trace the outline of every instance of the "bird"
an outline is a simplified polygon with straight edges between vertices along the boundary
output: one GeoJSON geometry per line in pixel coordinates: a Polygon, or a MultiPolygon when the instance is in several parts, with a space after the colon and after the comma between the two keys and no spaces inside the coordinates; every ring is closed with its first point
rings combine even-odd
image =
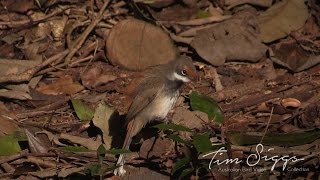
{"type": "MultiPolygon", "coordinates": [[[[194,81],[199,77],[195,67],[192,62],[192,59],[187,56],[180,56],[174,60],[168,62],[168,63],[152,67],[145,71],[144,77],[140,80],[132,94],[132,102],[127,113],[126,118],[127,131],[122,148],[128,150],[133,137],[138,134],[147,123],[154,120],[164,120],[169,112],[174,106],[179,96],[179,91],[183,84],[192,81],[194,81]]],[[[115,175],[123,176],[126,172],[123,167],[125,163],[125,154],[120,154],[116,166],[119,167],[114,170],[115,175]]]]}

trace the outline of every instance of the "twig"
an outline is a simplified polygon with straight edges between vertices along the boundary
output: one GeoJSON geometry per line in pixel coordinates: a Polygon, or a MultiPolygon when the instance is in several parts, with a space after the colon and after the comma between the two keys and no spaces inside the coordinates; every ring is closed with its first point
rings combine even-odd
{"type": "Polygon", "coordinates": [[[223,86],[220,79],[218,74],[216,68],[213,68],[213,72],[214,76],[215,87],[216,91],[222,91],[224,87],[223,86]]]}
{"type": "Polygon", "coordinates": [[[81,26],[84,26],[90,23],[90,20],[84,20],[86,21],[76,23],[68,30],[66,40],[67,38],[67,43],[68,47],[72,47],[73,45],[71,39],[71,35],[74,29],[75,29],[81,26]]]}
{"type": "Polygon", "coordinates": [[[274,108],[273,106],[272,106],[269,118],[267,124],[267,125],[261,139],[259,143],[261,144],[267,132],[271,119],[273,114],[274,108]]]}
{"type": "Polygon", "coordinates": [[[192,42],[193,38],[190,38],[178,36],[172,33],[169,33],[170,36],[172,40],[174,40],[176,42],[185,43],[186,44],[190,44],[192,42]]]}
{"type": "Polygon", "coordinates": [[[87,37],[94,28],[101,20],[103,17],[104,12],[107,7],[109,4],[110,0],[106,0],[103,5],[98,14],[98,15],[91,23],[83,33],[74,43],[75,46],[70,47],[70,51],[65,60],[66,63],[69,63],[76,52],[80,49],[82,45],[85,41],[87,37]]]}

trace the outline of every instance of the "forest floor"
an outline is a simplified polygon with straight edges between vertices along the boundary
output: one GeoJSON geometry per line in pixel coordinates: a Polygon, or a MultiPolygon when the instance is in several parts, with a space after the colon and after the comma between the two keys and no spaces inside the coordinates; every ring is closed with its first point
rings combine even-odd
{"type": "Polygon", "coordinates": [[[232,179],[320,179],[320,3],[316,0],[155,0],[151,1],[145,0],[95,0],[87,1],[65,0],[22,0],[18,1],[1,0],[0,8],[0,179],[79,179],[232,179]],[[190,56],[200,76],[199,80],[184,85],[176,104],[167,117],[168,123],[155,122],[148,124],[134,139],[129,151],[121,149],[126,130],[124,120],[131,103],[131,93],[145,69],[174,60],[179,55],[190,56]],[[122,177],[113,175],[118,154],[126,152],[126,175],[122,177]]]}

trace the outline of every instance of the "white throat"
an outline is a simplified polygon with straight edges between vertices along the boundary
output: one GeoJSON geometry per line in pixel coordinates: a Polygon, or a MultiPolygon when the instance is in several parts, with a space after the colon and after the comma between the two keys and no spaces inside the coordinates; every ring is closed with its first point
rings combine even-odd
{"type": "Polygon", "coordinates": [[[172,79],[175,80],[179,80],[185,82],[189,82],[190,80],[190,79],[184,76],[177,74],[179,73],[174,72],[173,77],[172,79]]]}

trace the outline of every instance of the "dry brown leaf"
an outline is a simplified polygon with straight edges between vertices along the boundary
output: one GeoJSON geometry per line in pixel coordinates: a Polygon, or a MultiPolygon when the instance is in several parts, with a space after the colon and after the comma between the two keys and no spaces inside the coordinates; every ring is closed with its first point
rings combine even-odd
{"type": "Polygon", "coordinates": [[[173,123],[182,125],[191,129],[198,129],[198,130],[202,129],[205,125],[205,123],[209,123],[210,122],[208,118],[207,114],[199,111],[190,111],[185,108],[181,107],[177,107],[175,110],[175,112],[172,119],[173,123]]]}
{"type": "Polygon", "coordinates": [[[291,133],[300,131],[302,130],[297,127],[290,124],[284,124],[284,125],[280,127],[280,130],[286,133],[291,133]]]}
{"type": "Polygon", "coordinates": [[[56,19],[49,22],[49,26],[50,25],[53,36],[56,40],[58,40],[62,38],[64,34],[64,30],[68,20],[68,17],[66,16],[61,17],[63,18],[56,19]]]}
{"type": "Polygon", "coordinates": [[[1,3],[1,4],[6,10],[11,11],[22,13],[28,12],[27,11],[32,9],[36,9],[38,7],[35,5],[35,1],[25,0],[2,0],[1,3]]]}
{"type": "Polygon", "coordinates": [[[132,70],[141,70],[154,65],[164,64],[176,58],[177,53],[176,49],[168,35],[160,28],[148,23],[139,20],[131,19],[127,19],[116,24],[111,30],[106,44],[107,48],[107,55],[111,62],[115,65],[119,65],[125,68],[132,70]]]}
{"type": "Polygon", "coordinates": [[[198,30],[196,35],[192,42],[191,46],[193,47],[202,58],[213,65],[217,66],[221,65],[226,61],[236,60],[241,61],[245,61],[256,62],[262,58],[265,54],[267,47],[263,44],[261,42],[259,38],[259,32],[257,24],[257,20],[253,12],[247,11],[242,11],[233,18],[225,21],[215,26],[200,30],[198,30]]]}
{"type": "Polygon", "coordinates": [[[13,59],[15,56],[15,52],[14,45],[7,43],[0,43],[0,58],[4,58],[13,59]]]}
{"type": "Polygon", "coordinates": [[[288,42],[283,42],[272,46],[272,51],[274,52],[270,52],[270,59],[274,62],[283,66],[295,72],[299,72],[307,69],[319,63],[320,63],[320,56],[313,55],[313,53],[308,52],[303,49],[300,45],[295,42],[290,41],[288,42]]]}
{"type": "Polygon", "coordinates": [[[199,9],[198,7],[194,6],[190,8],[185,6],[177,5],[173,6],[171,6],[163,9],[163,10],[159,12],[155,11],[150,11],[155,18],[156,19],[160,21],[182,21],[189,20],[195,18],[199,9]]]}
{"type": "Polygon", "coordinates": [[[85,88],[78,83],[79,82],[74,82],[71,76],[65,75],[67,76],[63,76],[56,81],[50,84],[41,86],[38,89],[37,87],[37,91],[39,91],[45,94],[52,95],[59,95],[64,94],[71,95],[76,93],[79,92],[85,88]]]}
{"type": "Polygon", "coordinates": [[[309,15],[308,8],[302,0],[283,0],[270,7],[268,10],[260,14],[258,18],[261,31],[261,38],[263,42],[268,43],[273,41],[287,36],[292,31],[297,30],[303,26],[309,15]]]}
{"type": "Polygon", "coordinates": [[[47,153],[48,151],[48,147],[45,146],[47,145],[43,142],[42,141],[39,137],[37,137],[31,132],[27,129],[25,129],[25,133],[27,137],[28,141],[29,148],[31,152],[36,153],[47,153]]]}
{"type": "Polygon", "coordinates": [[[6,135],[11,134],[13,132],[18,130],[19,128],[17,124],[16,124],[12,118],[14,117],[13,113],[8,110],[2,102],[0,102],[0,137],[6,135]]]}
{"type": "Polygon", "coordinates": [[[286,108],[297,108],[301,106],[301,102],[297,99],[293,98],[286,98],[281,100],[281,105],[286,108]]]}
{"type": "Polygon", "coordinates": [[[81,74],[81,78],[82,84],[86,87],[90,89],[93,88],[97,88],[97,86],[99,86],[115,80],[117,79],[117,76],[111,74],[103,70],[101,66],[94,66],[90,68],[83,73],[81,74]]]}
{"type": "MultiPolygon", "coordinates": [[[[31,98],[30,102],[33,106],[42,108],[47,105],[52,105],[56,103],[61,104],[67,103],[66,102],[70,99],[65,95],[50,95],[42,93],[34,89],[30,89],[30,94],[31,98]]],[[[55,109],[54,107],[51,108],[55,109]]],[[[47,110],[49,110],[48,108],[47,110]]]]}
{"type": "Polygon", "coordinates": [[[173,147],[174,142],[168,139],[163,139],[159,138],[155,139],[155,137],[152,137],[152,138],[145,140],[142,145],[139,153],[140,157],[144,158],[145,159],[152,158],[161,159],[162,155],[163,155],[166,153],[171,151],[174,146],[173,147]]]}
{"type": "Polygon", "coordinates": [[[2,59],[0,61],[0,76],[5,76],[14,74],[18,74],[23,72],[28,69],[34,67],[40,63],[39,61],[24,60],[2,59]]]}

